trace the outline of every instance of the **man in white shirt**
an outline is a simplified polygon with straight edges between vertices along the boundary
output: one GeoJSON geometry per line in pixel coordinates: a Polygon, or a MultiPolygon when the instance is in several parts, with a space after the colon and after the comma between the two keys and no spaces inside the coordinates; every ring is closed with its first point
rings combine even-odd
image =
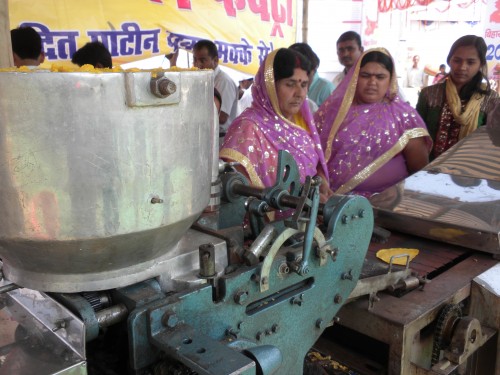
{"type": "Polygon", "coordinates": [[[238,89],[239,91],[238,99],[239,97],[238,104],[238,110],[237,114],[240,115],[247,107],[251,106],[253,99],[252,95],[251,90],[253,83],[254,78],[250,77],[239,81],[239,85],[238,89]]]}
{"type": "Polygon", "coordinates": [[[363,47],[361,42],[361,38],[359,34],[353,31],[349,31],[342,34],[337,41],[336,48],[337,46],[337,53],[340,63],[345,67],[343,71],[336,76],[333,80],[333,84],[337,87],[345,76],[348,71],[356,62],[363,52],[363,47]]]}
{"type": "Polygon", "coordinates": [[[419,67],[420,56],[414,55],[412,60],[413,62],[412,66],[408,68],[403,86],[409,103],[414,107],[415,107],[418,101],[419,94],[422,88],[427,85],[425,83],[424,70],[419,67]]]}
{"type": "Polygon", "coordinates": [[[238,99],[238,89],[235,82],[233,80],[228,74],[222,71],[218,65],[218,51],[215,43],[209,40],[200,40],[193,46],[193,65],[201,69],[214,69],[214,86],[219,92],[222,98],[222,102],[219,115],[220,134],[223,136],[227,130],[227,129],[237,115],[238,99]]]}
{"type": "Polygon", "coordinates": [[[413,58],[413,65],[408,69],[407,74],[407,78],[405,87],[413,88],[417,88],[419,90],[424,87],[424,70],[418,66],[420,58],[417,54],[413,58]]]}

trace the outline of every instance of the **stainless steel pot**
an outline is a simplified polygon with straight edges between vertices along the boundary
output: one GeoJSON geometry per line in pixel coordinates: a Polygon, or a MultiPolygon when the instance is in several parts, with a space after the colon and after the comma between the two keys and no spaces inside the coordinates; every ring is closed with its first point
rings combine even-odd
{"type": "Polygon", "coordinates": [[[213,127],[213,72],[207,71],[108,73],[55,73],[46,72],[1,72],[0,77],[0,251],[6,277],[13,282],[32,289],[60,292],[105,289],[126,285],[151,276],[150,269],[176,249],[175,245],[207,205],[210,197],[213,127]]]}

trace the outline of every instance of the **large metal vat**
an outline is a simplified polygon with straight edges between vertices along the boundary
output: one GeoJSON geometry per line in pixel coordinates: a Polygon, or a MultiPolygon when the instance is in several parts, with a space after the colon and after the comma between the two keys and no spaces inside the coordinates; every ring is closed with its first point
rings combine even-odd
{"type": "Polygon", "coordinates": [[[208,71],[100,73],[56,73],[46,72],[0,72],[0,252],[6,277],[17,284],[37,290],[64,292],[107,289],[127,285],[152,276],[151,269],[177,251],[176,244],[207,205],[210,197],[213,127],[213,73],[208,71]],[[157,96],[152,94],[151,79],[163,75],[169,82],[157,96]]]}

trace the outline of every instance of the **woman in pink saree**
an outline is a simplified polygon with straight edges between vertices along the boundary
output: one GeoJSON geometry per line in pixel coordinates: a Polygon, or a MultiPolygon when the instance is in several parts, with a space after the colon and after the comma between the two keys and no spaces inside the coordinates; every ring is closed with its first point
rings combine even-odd
{"type": "Polygon", "coordinates": [[[348,73],[339,86],[319,108],[314,118],[320,131],[321,142],[324,149],[330,181],[330,187],[335,194],[357,194],[367,197],[384,190],[424,167],[428,162],[428,157],[432,144],[424,122],[413,108],[399,98],[394,63],[388,51],[382,48],[365,51],[348,73]]]}
{"type": "Polygon", "coordinates": [[[283,48],[270,53],[260,67],[252,87],[253,103],[244,112],[233,121],[229,128],[219,154],[223,160],[239,162],[252,185],[260,187],[269,187],[275,184],[278,150],[286,150],[292,155],[298,166],[301,182],[305,181],[306,176],[323,175],[324,185],[321,192],[330,191],[326,187],[327,180],[326,167],[318,133],[312,120],[312,116],[306,99],[309,80],[310,65],[302,55],[290,49],[283,48]]]}

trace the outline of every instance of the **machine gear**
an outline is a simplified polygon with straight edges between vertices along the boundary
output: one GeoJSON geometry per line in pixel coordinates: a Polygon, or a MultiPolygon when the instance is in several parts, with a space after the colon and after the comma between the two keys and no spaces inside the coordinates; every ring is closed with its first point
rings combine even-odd
{"type": "Polygon", "coordinates": [[[457,304],[447,304],[441,311],[438,318],[434,334],[433,347],[431,362],[431,365],[436,364],[440,359],[441,350],[445,349],[449,346],[456,324],[463,315],[461,305],[457,304]]]}

